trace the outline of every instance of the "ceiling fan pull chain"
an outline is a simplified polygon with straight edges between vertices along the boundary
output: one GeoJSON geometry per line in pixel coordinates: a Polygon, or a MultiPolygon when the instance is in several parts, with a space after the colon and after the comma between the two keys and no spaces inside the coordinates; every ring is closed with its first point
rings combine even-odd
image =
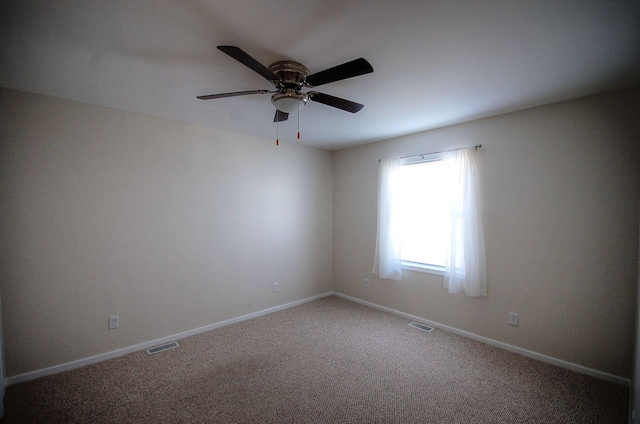
{"type": "Polygon", "coordinates": [[[300,138],[300,129],[299,122],[300,114],[299,116],[300,108],[300,104],[299,101],[297,106],[298,108],[297,124],[298,128],[297,137],[298,141],[300,138]]]}
{"type": "Polygon", "coordinates": [[[277,133],[276,142],[276,146],[279,146],[279,122],[276,122],[277,133]]]}

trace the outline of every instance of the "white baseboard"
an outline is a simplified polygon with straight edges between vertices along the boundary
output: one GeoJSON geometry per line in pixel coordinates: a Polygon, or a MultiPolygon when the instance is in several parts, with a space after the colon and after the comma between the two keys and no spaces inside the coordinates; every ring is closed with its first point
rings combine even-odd
{"type": "Polygon", "coordinates": [[[542,354],[481,336],[422,318],[373,303],[339,293],[332,293],[336,296],[376,309],[406,318],[415,321],[421,322],[433,327],[437,328],[500,348],[534,359],[560,367],[627,387],[631,387],[631,380],[626,378],[600,371],[542,354]]]}
{"type": "Polygon", "coordinates": [[[328,292],[323,294],[314,296],[234,318],[165,337],[116,350],[42,369],[9,377],[4,380],[5,387],[10,385],[32,380],[42,377],[78,368],[122,356],[131,353],[201,333],[232,324],[244,321],[264,315],[293,307],[336,294],[333,292],[328,292]]]}

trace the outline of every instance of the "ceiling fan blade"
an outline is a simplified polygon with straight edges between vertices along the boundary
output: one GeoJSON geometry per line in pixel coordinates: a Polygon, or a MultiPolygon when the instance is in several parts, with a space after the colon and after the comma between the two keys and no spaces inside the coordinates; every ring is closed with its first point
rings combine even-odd
{"type": "Polygon", "coordinates": [[[248,54],[239,48],[234,46],[217,46],[218,49],[240,62],[254,71],[258,73],[268,80],[273,81],[279,81],[279,77],[274,74],[266,67],[252,57],[248,54]]]}
{"type": "Polygon", "coordinates": [[[310,86],[318,86],[329,83],[357,76],[373,72],[373,69],[369,62],[362,58],[360,58],[325,70],[308,76],[305,81],[310,86]]]}
{"type": "Polygon", "coordinates": [[[357,103],[344,99],[333,96],[327,94],[315,92],[310,92],[308,93],[310,100],[347,111],[353,113],[360,111],[364,106],[364,105],[357,103]]]}
{"type": "Polygon", "coordinates": [[[288,118],[288,113],[280,111],[281,110],[276,109],[276,111],[273,122],[279,122],[286,121],[288,118]]]}
{"type": "Polygon", "coordinates": [[[238,96],[257,94],[262,94],[269,93],[269,90],[251,90],[249,91],[245,91],[225,93],[215,94],[209,95],[197,96],[198,99],[204,100],[208,100],[222,98],[238,96]]]}

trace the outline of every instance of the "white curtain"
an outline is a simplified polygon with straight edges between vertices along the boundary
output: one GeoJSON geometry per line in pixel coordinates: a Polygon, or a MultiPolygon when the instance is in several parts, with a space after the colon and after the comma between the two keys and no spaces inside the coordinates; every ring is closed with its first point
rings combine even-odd
{"type": "Polygon", "coordinates": [[[381,160],[379,174],[378,215],[378,225],[373,273],[378,274],[380,278],[385,279],[402,280],[401,259],[401,250],[398,226],[398,211],[394,211],[393,205],[398,203],[394,201],[394,196],[398,196],[398,190],[394,189],[397,184],[398,177],[399,159],[395,158],[381,160]]]}
{"type": "Polygon", "coordinates": [[[448,177],[452,183],[451,189],[447,200],[451,206],[450,239],[446,252],[444,287],[451,293],[459,293],[464,291],[466,295],[475,297],[487,295],[487,284],[484,239],[479,200],[479,187],[475,160],[476,156],[476,148],[469,148],[443,152],[443,158],[448,177]]]}

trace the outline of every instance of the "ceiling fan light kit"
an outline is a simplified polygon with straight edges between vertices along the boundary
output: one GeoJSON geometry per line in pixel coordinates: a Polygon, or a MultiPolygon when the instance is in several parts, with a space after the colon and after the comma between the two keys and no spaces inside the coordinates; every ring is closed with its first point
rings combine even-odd
{"type": "Polygon", "coordinates": [[[305,106],[308,100],[308,96],[303,93],[296,93],[292,91],[288,91],[285,93],[277,93],[272,96],[272,102],[276,108],[282,112],[291,113],[301,108],[301,106],[305,106]]]}
{"type": "Polygon", "coordinates": [[[289,113],[298,111],[306,105],[309,100],[353,113],[357,112],[362,109],[364,105],[334,96],[313,91],[305,93],[301,90],[306,87],[313,87],[373,72],[372,66],[363,57],[325,70],[311,75],[306,67],[295,61],[279,61],[274,63],[267,68],[238,47],[232,46],[217,46],[220,50],[261,75],[275,85],[276,91],[262,90],[255,90],[207,95],[196,97],[202,100],[208,100],[229,97],[257,94],[273,93],[271,101],[276,108],[274,122],[287,121],[289,113]]]}
{"type": "Polygon", "coordinates": [[[305,106],[309,98],[308,94],[297,92],[293,89],[287,89],[283,92],[278,92],[273,95],[271,100],[275,107],[282,112],[291,113],[300,109],[305,106]]]}

